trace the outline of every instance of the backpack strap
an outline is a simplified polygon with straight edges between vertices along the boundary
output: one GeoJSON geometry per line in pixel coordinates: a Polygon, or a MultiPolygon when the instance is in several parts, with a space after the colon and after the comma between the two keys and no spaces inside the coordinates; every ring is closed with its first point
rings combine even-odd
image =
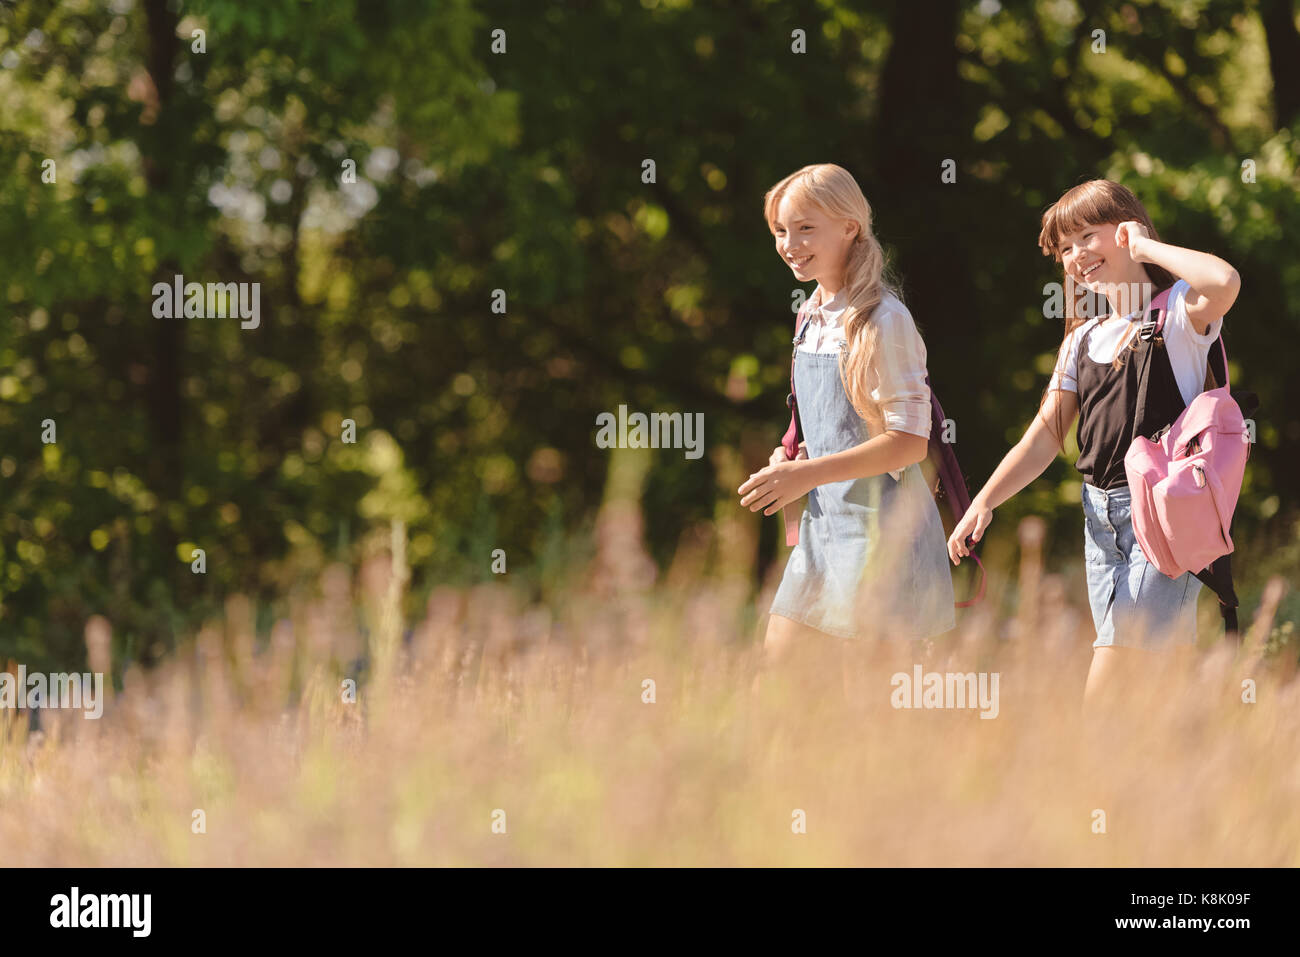
{"type": "MultiPolygon", "coordinates": [[[[1162,332],[1166,316],[1166,308],[1172,285],[1157,294],[1150,302],[1144,312],[1144,317],[1138,331],[1139,338],[1152,343],[1162,332]]],[[[1141,410],[1146,408],[1150,369],[1154,348],[1147,348],[1139,373],[1137,398],[1129,444],[1137,437],[1137,430],[1141,410]]]]}
{"type": "Polygon", "coordinates": [[[1236,610],[1239,604],[1230,563],[1231,554],[1221,556],[1200,572],[1193,573],[1195,577],[1214,592],[1218,600],[1219,608],[1225,629],[1225,638],[1232,642],[1240,642],[1240,634],[1236,610]]]}
{"type": "Polygon", "coordinates": [[[1140,337],[1144,340],[1149,340],[1161,334],[1166,320],[1166,309],[1172,286],[1158,292],[1150,302],[1144,312],[1144,318],[1139,331],[1140,337]]]}
{"type": "MultiPolygon", "coordinates": [[[[787,397],[787,405],[791,412],[791,422],[782,440],[782,445],[785,449],[788,461],[797,457],[799,444],[803,441],[802,429],[797,407],[794,382],[794,369],[795,353],[807,326],[808,300],[796,312],[795,325],[796,333],[792,341],[790,392],[787,397]]],[[[802,509],[798,502],[793,502],[786,505],[782,510],[786,531],[786,547],[793,547],[798,544],[799,525],[802,509]]]]}
{"type": "MultiPolygon", "coordinates": [[[[800,420],[800,414],[794,395],[794,354],[800,345],[800,338],[803,333],[803,311],[807,303],[794,315],[794,336],[790,350],[790,390],[785,400],[785,405],[790,411],[790,424],[780,442],[785,448],[785,458],[792,459],[800,453],[800,444],[803,440],[803,425],[800,420]]],[[[787,545],[794,546],[794,532],[787,533],[787,545]]]]}
{"type": "MultiPolygon", "coordinates": [[[[1149,307],[1150,317],[1144,321],[1139,333],[1140,337],[1146,340],[1162,335],[1164,325],[1168,315],[1167,304],[1172,285],[1153,299],[1149,307]]],[[[1227,363],[1226,348],[1221,332],[1216,341],[1220,347],[1219,353],[1221,376],[1215,376],[1214,365],[1215,358],[1212,354],[1207,357],[1206,377],[1202,390],[1217,388],[1220,381],[1225,385],[1230,387],[1230,379],[1227,363]]],[[[1145,398],[1144,388],[1139,397],[1145,398]]]]}
{"type": "MultiPolygon", "coordinates": [[[[1222,384],[1229,387],[1230,393],[1230,378],[1227,361],[1226,348],[1221,331],[1217,341],[1220,347],[1219,356],[1221,360],[1222,384]]],[[[1211,352],[1207,357],[1207,369],[1205,389],[1217,388],[1220,380],[1214,376],[1214,357],[1211,345],[1211,352]]]]}
{"type": "Polygon", "coordinates": [[[798,445],[804,440],[800,418],[798,414],[794,383],[794,365],[795,353],[806,329],[807,323],[808,304],[806,300],[796,314],[795,323],[796,332],[792,342],[792,349],[790,383],[790,391],[787,397],[787,405],[791,412],[791,422],[782,440],[788,459],[792,459],[797,455],[798,445]]]}
{"type": "MultiPolygon", "coordinates": [[[[970,495],[954,450],[950,443],[942,441],[942,432],[946,418],[927,374],[925,378],[926,385],[930,388],[932,418],[928,454],[931,461],[936,467],[942,492],[948,503],[955,522],[959,523],[970,506],[970,495]]],[[[955,603],[957,607],[969,607],[982,600],[985,589],[985,570],[979,557],[975,552],[976,543],[970,554],[979,569],[979,581],[976,594],[973,598],[955,603]]]]}

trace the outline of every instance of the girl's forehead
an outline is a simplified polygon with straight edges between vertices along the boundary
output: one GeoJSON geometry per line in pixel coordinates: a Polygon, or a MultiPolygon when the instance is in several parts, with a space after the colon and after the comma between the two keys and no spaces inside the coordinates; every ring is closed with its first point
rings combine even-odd
{"type": "Polygon", "coordinates": [[[812,206],[792,197],[786,197],[777,205],[777,218],[793,223],[798,221],[816,219],[819,215],[818,211],[812,206]]]}
{"type": "MultiPolygon", "coordinates": [[[[1069,226],[1058,227],[1056,241],[1059,243],[1072,236],[1107,225],[1107,223],[1097,222],[1099,223],[1092,223],[1072,224],[1069,226]]],[[[1117,223],[1108,225],[1119,225],[1117,223]]]]}

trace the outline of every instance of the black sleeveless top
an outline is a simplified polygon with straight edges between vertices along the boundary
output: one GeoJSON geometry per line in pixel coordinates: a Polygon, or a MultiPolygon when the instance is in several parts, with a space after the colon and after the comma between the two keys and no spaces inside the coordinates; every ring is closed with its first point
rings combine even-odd
{"type": "MultiPolygon", "coordinates": [[[[1146,341],[1139,336],[1140,319],[1133,319],[1135,328],[1118,352],[1122,366],[1118,371],[1109,363],[1099,363],[1088,357],[1088,341],[1096,325],[1089,329],[1079,344],[1077,386],[1079,403],[1078,440],[1080,451],[1075,467],[1089,484],[1107,491],[1127,486],[1124,458],[1134,437],[1141,435],[1149,438],[1174,422],[1185,406],[1162,335],[1146,341]],[[1141,369],[1150,363],[1145,397],[1139,395],[1141,369]]],[[[1224,381],[1221,351],[1211,344],[1208,365],[1218,384],[1224,381]]],[[[1112,317],[1109,321],[1131,321],[1112,317]]]]}

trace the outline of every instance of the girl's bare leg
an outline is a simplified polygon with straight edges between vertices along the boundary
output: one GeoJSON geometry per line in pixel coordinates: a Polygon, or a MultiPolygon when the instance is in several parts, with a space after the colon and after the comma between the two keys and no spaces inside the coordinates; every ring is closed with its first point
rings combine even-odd
{"type": "Polygon", "coordinates": [[[769,616],[763,648],[765,666],[788,660],[794,654],[801,639],[807,640],[811,629],[794,620],[774,614],[769,616]]]}
{"type": "Polygon", "coordinates": [[[757,694],[760,688],[762,673],[777,670],[788,671],[798,665],[810,665],[817,656],[827,650],[826,643],[830,637],[822,632],[780,615],[769,615],[762,651],[762,659],[752,685],[753,694],[757,694]]]}
{"type": "Polygon", "coordinates": [[[843,692],[846,705],[857,706],[865,695],[869,693],[869,682],[873,672],[870,666],[867,646],[863,640],[845,640],[841,642],[843,677],[843,692]]]}
{"type": "Polygon", "coordinates": [[[1158,694],[1158,688],[1167,678],[1171,652],[1151,651],[1121,646],[1095,647],[1085,688],[1083,707],[1086,712],[1108,710],[1106,702],[1113,701],[1133,702],[1135,694],[1144,697],[1158,694]]]}
{"type": "Polygon", "coordinates": [[[1109,688],[1113,688],[1123,663],[1119,657],[1125,649],[1113,647],[1095,647],[1086,682],[1083,702],[1085,711],[1095,708],[1109,688]]]}
{"type": "Polygon", "coordinates": [[[1085,688],[1083,707],[1086,712],[1098,706],[1106,699],[1120,693],[1126,701],[1132,698],[1132,693],[1140,691],[1144,695],[1175,694],[1179,679],[1198,659],[1196,648],[1190,645],[1181,645],[1168,650],[1148,651],[1126,647],[1095,647],[1085,688]]]}
{"type": "Polygon", "coordinates": [[[801,626],[796,622],[783,616],[773,614],[769,616],[760,657],[759,666],[756,671],[751,688],[752,694],[756,697],[760,690],[763,673],[771,668],[779,661],[789,658],[796,643],[801,626]]]}

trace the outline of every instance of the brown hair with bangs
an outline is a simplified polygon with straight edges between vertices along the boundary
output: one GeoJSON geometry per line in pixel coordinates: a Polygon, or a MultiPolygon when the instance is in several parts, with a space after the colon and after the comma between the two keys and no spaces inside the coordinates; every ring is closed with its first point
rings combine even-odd
{"type": "MultiPolygon", "coordinates": [[[[1159,235],[1146,210],[1133,192],[1121,184],[1105,179],[1095,179],[1077,185],[1066,192],[1044,212],[1038,242],[1043,255],[1053,257],[1058,263],[1062,261],[1060,243],[1065,235],[1088,226],[1129,221],[1141,222],[1153,239],[1159,240],[1159,235]]],[[[1088,301],[1079,295],[1074,278],[1066,274],[1064,284],[1065,329],[1056,367],[1064,378],[1065,374],[1061,357],[1066,354],[1066,343],[1091,316],[1078,310],[1079,300],[1088,301]]],[[[1144,263],[1143,267],[1153,287],[1151,295],[1172,285],[1176,278],[1164,268],[1151,263],[1144,263]]],[[[1053,435],[1064,449],[1064,431],[1058,418],[1053,435]]],[[[1114,361],[1115,368],[1122,367],[1127,350],[1121,350],[1114,361]]],[[[1040,402],[1040,410],[1050,392],[1054,391],[1050,381],[1040,402]]],[[[1129,342],[1130,351],[1139,341],[1134,335],[1129,342]]],[[[1142,302],[1149,302],[1149,297],[1144,296],[1142,302]]]]}

